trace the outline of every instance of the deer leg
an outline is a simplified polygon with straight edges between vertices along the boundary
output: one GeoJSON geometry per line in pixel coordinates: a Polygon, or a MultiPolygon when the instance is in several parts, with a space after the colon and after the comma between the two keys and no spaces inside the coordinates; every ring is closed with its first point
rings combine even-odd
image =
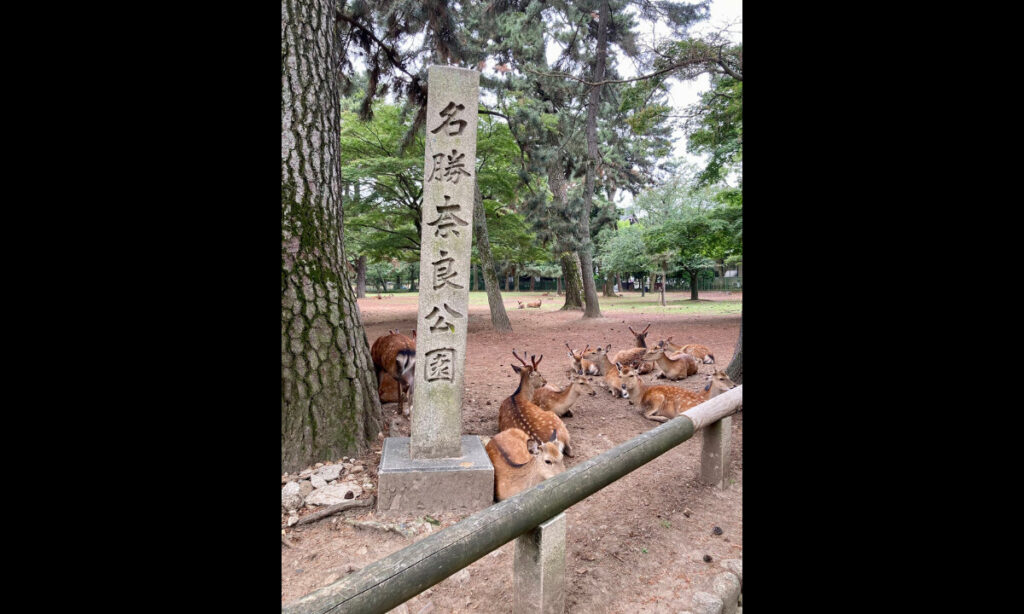
{"type": "Polygon", "coordinates": [[[659,415],[655,415],[659,411],[658,407],[645,413],[644,417],[651,420],[662,422],[667,422],[669,418],[659,415]]]}

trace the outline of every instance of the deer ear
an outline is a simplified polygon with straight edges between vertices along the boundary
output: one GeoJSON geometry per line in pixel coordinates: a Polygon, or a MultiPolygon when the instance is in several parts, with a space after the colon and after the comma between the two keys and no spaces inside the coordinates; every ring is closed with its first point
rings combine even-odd
{"type": "Polygon", "coordinates": [[[621,363],[622,362],[616,362],[615,365],[619,373],[621,374],[621,373],[623,366],[621,363]]]}
{"type": "Polygon", "coordinates": [[[549,442],[553,442],[557,440],[557,431],[553,430],[550,439],[549,437],[549,442]]]}
{"type": "Polygon", "coordinates": [[[510,365],[517,374],[521,372],[521,368],[513,364],[510,364],[510,365]]]}
{"type": "Polygon", "coordinates": [[[606,352],[610,351],[611,347],[611,346],[610,342],[606,347],[605,350],[606,352]]]}
{"type": "Polygon", "coordinates": [[[527,441],[527,447],[530,454],[537,454],[539,451],[539,444],[532,438],[527,441]]]}
{"type": "Polygon", "coordinates": [[[564,443],[560,441],[556,441],[555,444],[557,446],[560,453],[564,453],[564,443]]]}

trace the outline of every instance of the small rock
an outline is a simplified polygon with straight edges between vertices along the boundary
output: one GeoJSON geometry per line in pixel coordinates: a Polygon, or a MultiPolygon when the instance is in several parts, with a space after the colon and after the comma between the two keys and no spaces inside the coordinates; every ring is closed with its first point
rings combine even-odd
{"type": "Polygon", "coordinates": [[[301,478],[305,478],[309,476],[314,472],[311,468],[307,468],[299,473],[299,477],[301,478]]]}
{"type": "Polygon", "coordinates": [[[689,508],[685,508],[682,513],[686,517],[691,517],[689,516],[693,513],[692,512],[689,508]]]}
{"type": "Polygon", "coordinates": [[[290,482],[282,488],[282,507],[289,511],[294,510],[302,506],[303,500],[298,482],[290,482]]]}
{"type": "Polygon", "coordinates": [[[357,550],[357,554],[362,555],[368,554],[368,550],[366,546],[363,546],[357,550]]]}
{"type": "Polygon", "coordinates": [[[362,493],[362,488],[357,484],[350,482],[345,482],[335,485],[328,485],[312,492],[306,500],[306,503],[310,503],[316,505],[333,505],[348,500],[359,497],[362,493]]]}
{"type": "Polygon", "coordinates": [[[304,480],[299,482],[300,490],[300,494],[304,499],[314,488],[314,487],[309,480],[304,480]]]}
{"type": "Polygon", "coordinates": [[[299,518],[297,514],[293,514],[291,515],[290,515],[287,521],[287,526],[290,527],[294,525],[298,522],[299,518]]]}
{"type": "Polygon", "coordinates": [[[742,582],[742,559],[728,559],[722,561],[721,564],[724,568],[736,575],[738,579],[742,582]]]}
{"type": "Polygon", "coordinates": [[[720,527],[716,526],[715,526],[713,530],[713,534],[717,536],[718,535],[722,535],[723,531],[720,527]]]}
{"type": "Polygon", "coordinates": [[[338,479],[343,470],[343,465],[332,464],[323,467],[314,474],[318,476],[327,482],[338,479]]]}
{"type": "Polygon", "coordinates": [[[324,463],[320,462],[319,462],[314,465],[314,468],[320,468],[324,466],[324,463]]]}
{"type": "Polygon", "coordinates": [[[706,553],[703,557],[703,561],[706,562],[710,563],[713,560],[711,556],[707,554],[706,553]]]}
{"type": "Polygon", "coordinates": [[[318,489],[323,488],[327,486],[327,482],[321,477],[317,474],[313,474],[310,478],[310,483],[313,489],[318,489]]]}
{"type": "Polygon", "coordinates": [[[356,474],[360,473],[364,471],[364,467],[361,465],[356,465],[351,469],[350,473],[352,474],[356,474]]]}
{"type": "Polygon", "coordinates": [[[489,406],[491,405],[491,401],[486,401],[485,405],[489,406]]]}

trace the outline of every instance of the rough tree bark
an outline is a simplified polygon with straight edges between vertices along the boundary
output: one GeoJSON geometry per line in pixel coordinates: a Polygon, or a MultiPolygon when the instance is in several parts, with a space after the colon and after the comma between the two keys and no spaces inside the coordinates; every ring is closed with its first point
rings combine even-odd
{"type": "Polygon", "coordinates": [[[489,240],[482,195],[477,184],[475,184],[473,221],[478,255],[481,262],[481,267],[488,299],[492,325],[496,331],[503,333],[511,333],[512,329],[502,298],[497,277],[494,272],[495,268],[489,240]]]}
{"type": "MultiPolygon", "coordinates": [[[[595,187],[595,178],[600,156],[597,141],[596,119],[600,102],[601,84],[591,88],[588,102],[586,132],[587,147],[588,155],[584,190],[583,209],[581,217],[581,244],[578,251],[580,256],[586,305],[583,318],[601,317],[594,277],[592,255],[592,243],[590,235],[590,217],[595,187]]],[[[607,50],[607,38],[608,24],[610,20],[608,0],[604,0],[600,5],[598,35],[595,66],[591,82],[601,82],[604,78],[607,50]]]]}
{"type": "Polygon", "coordinates": [[[354,295],[346,275],[343,239],[339,237],[341,222],[339,58],[335,33],[335,2],[331,0],[282,0],[282,450],[282,472],[298,470],[314,462],[362,453],[382,429],[382,414],[367,341],[354,295]]]}
{"type": "Polygon", "coordinates": [[[564,303],[560,310],[583,310],[582,275],[580,268],[580,261],[578,253],[574,251],[565,251],[560,254],[560,264],[564,277],[564,286],[565,298],[564,303]]]}
{"type": "Polygon", "coordinates": [[[731,380],[738,385],[742,384],[743,373],[742,354],[742,332],[743,330],[742,315],[741,311],[741,321],[738,340],[731,360],[725,371],[731,380]]]}
{"type": "Polygon", "coordinates": [[[356,292],[356,298],[365,298],[366,294],[366,255],[361,255],[358,259],[356,269],[357,273],[356,292]]]}

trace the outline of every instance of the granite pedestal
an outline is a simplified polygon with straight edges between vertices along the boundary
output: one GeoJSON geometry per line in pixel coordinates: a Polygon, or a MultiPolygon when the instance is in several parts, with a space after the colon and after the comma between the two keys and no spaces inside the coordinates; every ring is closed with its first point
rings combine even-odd
{"type": "Polygon", "coordinates": [[[462,456],[449,458],[410,459],[410,437],[392,437],[385,439],[378,474],[379,481],[377,511],[410,511],[428,513],[448,511],[471,513],[487,507],[493,503],[494,489],[494,469],[478,436],[465,435],[461,437],[462,456]]]}

